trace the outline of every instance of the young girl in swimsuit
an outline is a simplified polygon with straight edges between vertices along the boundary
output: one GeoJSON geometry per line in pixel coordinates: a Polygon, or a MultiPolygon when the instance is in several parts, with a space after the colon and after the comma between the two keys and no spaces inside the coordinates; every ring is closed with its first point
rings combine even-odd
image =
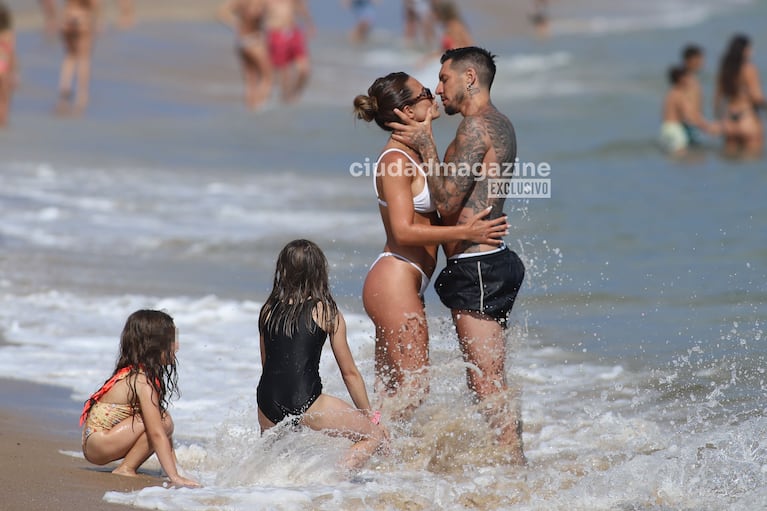
{"type": "Polygon", "coordinates": [[[717,82],[714,107],[716,115],[723,120],[725,139],[725,153],[732,155],[758,156],[762,152],[764,143],[764,127],[759,115],[759,110],[765,107],[765,97],[761,87],[758,71],[750,59],[752,49],[749,37],[742,35],[736,35],[731,40],[727,50],[722,59],[717,82]]]}
{"type": "Polygon", "coordinates": [[[83,429],[82,448],[85,458],[98,466],[122,459],[121,463],[112,473],[122,475],[135,476],[139,468],[154,452],[173,486],[198,487],[199,483],[179,475],[172,439],[174,424],[166,408],[172,393],[178,394],[176,368],[177,332],[172,318],[164,312],[152,310],[139,310],[128,317],[121,335],[119,357],[113,375],[85,403],[80,422],[83,429]]]}
{"type": "Polygon", "coordinates": [[[380,413],[372,412],[363,379],[355,364],[347,342],[345,320],[330,293],[326,258],[318,246],[309,240],[296,240],[287,244],[278,256],[273,289],[260,311],[259,321],[262,373],[257,390],[258,418],[263,431],[286,419],[332,435],[343,435],[354,442],[343,460],[343,467],[351,469],[360,468],[386,440],[387,432],[379,425],[380,413]],[[354,407],[338,398],[322,393],[319,366],[322,349],[327,336],[354,407]]]}
{"type": "Polygon", "coordinates": [[[270,61],[263,23],[266,15],[266,2],[262,0],[227,0],[219,7],[219,18],[226,24],[234,28],[237,36],[236,51],[240,59],[245,87],[245,103],[251,110],[256,110],[270,97],[272,85],[272,66],[270,61]]]}
{"type": "Polygon", "coordinates": [[[16,76],[16,64],[15,35],[12,26],[12,19],[10,10],[0,1],[0,127],[6,126],[7,122],[13,90],[15,86],[16,76]]]}
{"type": "MultiPolygon", "coordinates": [[[[407,418],[421,402],[428,391],[427,369],[429,362],[428,334],[423,295],[436,266],[438,246],[443,243],[468,240],[477,243],[500,245],[509,228],[504,216],[488,222],[482,219],[490,213],[489,209],[476,215],[465,224],[453,226],[441,226],[429,192],[425,174],[422,169],[420,155],[413,149],[389,138],[377,162],[373,185],[387,239],[383,251],[370,268],[363,287],[363,305],[376,327],[376,391],[383,400],[384,411],[395,418],[407,418]]],[[[419,81],[405,73],[399,71],[377,79],[365,94],[354,99],[355,115],[365,121],[374,121],[385,131],[393,131],[386,123],[399,121],[395,108],[417,121],[439,117],[439,112],[434,96],[419,81]]]]}
{"type": "Polygon", "coordinates": [[[92,49],[100,0],[67,0],[63,13],[61,29],[61,35],[65,53],[61,68],[59,84],[59,101],[57,107],[57,112],[63,114],[72,112],[79,113],[85,110],[89,101],[89,93],[92,49]],[[76,80],[77,86],[76,97],[72,94],[76,80]]]}

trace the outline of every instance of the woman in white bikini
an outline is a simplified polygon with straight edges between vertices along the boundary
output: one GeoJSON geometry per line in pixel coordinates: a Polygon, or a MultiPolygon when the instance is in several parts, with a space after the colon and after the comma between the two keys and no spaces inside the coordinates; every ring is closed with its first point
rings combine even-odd
{"type": "MultiPolygon", "coordinates": [[[[500,245],[504,236],[509,231],[505,216],[488,222],[483,219],[490,210],[477,214],[463,225],[442,226],[432,202],[419,154],[408,146],[389,138],[376,163],[373,185],[386,235],[384,250],[370,267],[363,289],[363,304],[376,329],[375,368],[376,375],[375,390],[379,398],[387,398],[379,405],[390,418],[408,418],[424,399],[428,391],[429,346],[423,296],[436,265],[438,247],[441,243],[468,240],[477,243],[500,245]]],[[[377,79],[364,95],[357,96],[354,101],[355,113],[358,118],[369,122],[374,120],[383,130],[392,132],[386,123],[399,121],[395,108],[417,121],[423,121],[430,110],[434,119],[440,114],[433,94],[417,80],[405,73],[399,71],[377,79]]]]}

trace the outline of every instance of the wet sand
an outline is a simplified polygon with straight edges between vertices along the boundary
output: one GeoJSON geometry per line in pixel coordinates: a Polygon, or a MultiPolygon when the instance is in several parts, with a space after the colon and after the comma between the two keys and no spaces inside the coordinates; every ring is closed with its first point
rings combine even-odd
{"type": "Polygon", "coordinates": [[[83,460],[61,452],[80,451],[80,434],[77,425],[77,404],[70,399],[67,390],[56,387],[46,386],[13,380],[0,379],[0,489],[0,506],[5,511],[48,511],[53,509],[89,511],[116,511],[130,508],[105,502],[102,498],[107,491],[130,491],[163,483],[160,478],[147,475],[131,478],[111,475],[109,467],[96,467],[83,460]]]}

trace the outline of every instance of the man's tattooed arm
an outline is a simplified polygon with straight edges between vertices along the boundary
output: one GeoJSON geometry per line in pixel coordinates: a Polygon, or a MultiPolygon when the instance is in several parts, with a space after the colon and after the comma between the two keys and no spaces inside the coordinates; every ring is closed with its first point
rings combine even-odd
{"type": "MultiPolygon", "coordinates": [[[[483,119],[472,116],[464,118],[458,128],[455,139],[445,155],[445,162],[434,172],[428,173],[430,190],[441,215],[448,216],[458,212],[464,205],[475,184],[475,170],[481,166],[487,151],[486,130],[483,119]]],[[[475,209],[476,213],[482,209],[475,209]]]]}

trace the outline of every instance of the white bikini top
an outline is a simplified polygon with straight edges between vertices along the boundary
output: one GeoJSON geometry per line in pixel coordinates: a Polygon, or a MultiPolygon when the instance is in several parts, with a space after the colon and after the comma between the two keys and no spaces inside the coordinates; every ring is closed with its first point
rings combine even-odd
{"type": "Polygon", "coordinates": [[[381,199],[378,193],[377,184],[378,165],[383,157],[387,154],[395,151],[404,154],[425,178],[423,190],[412,198],[413,202],[414,211],[420,213],[430,213],[436,211],[436,206],[432,200],[425,173],[422,168],[411,156],[401,149],[395,148],[389,148],[381,154],[376,162],[375,167],[376,171],[373,176],[374,180],[374,190],[379,204],[384,207],[388,207],[387,202],[381,199]]]}

